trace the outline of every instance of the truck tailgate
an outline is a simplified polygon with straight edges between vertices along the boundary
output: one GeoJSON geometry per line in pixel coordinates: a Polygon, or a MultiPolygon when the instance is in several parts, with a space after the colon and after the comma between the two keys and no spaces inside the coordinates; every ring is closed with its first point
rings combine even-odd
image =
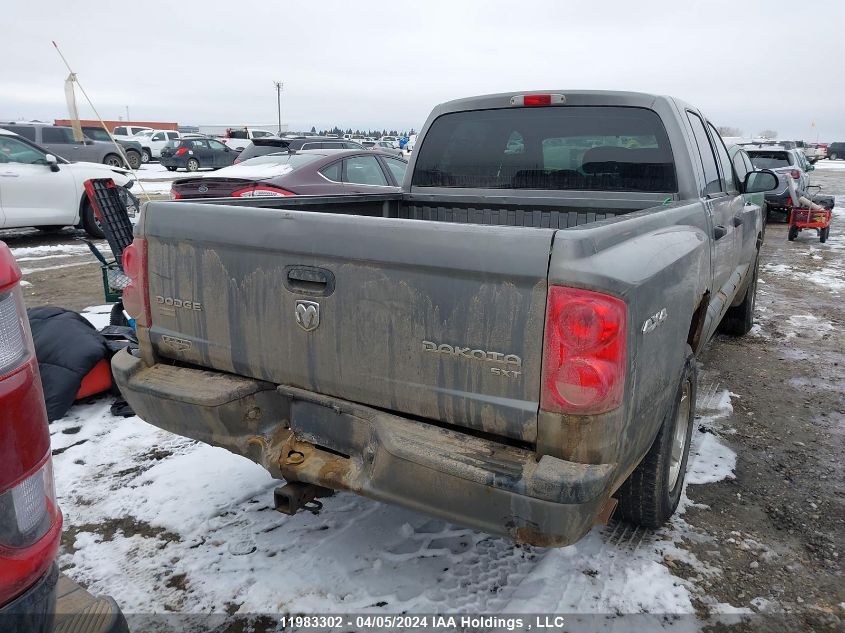
{"type": "Polygon", "coordinates": [[[197,204],[161,205],[154,202],[146,206],[143,232],[148,241],[149,289],[152,312],[151,340],[158,355],[346,399],[375,407],[529,442],[536,438],[548,262],[554,230],[457,224],[272,209],[197,204]]]}

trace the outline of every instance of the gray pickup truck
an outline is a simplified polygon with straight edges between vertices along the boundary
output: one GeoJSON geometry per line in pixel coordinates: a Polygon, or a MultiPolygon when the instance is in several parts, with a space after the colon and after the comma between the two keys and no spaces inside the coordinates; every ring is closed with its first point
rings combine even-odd
{"type": "Polygon", "coordinates": [[[134,410],[150,424],[245,455],[288,483],[276,491],[277,508],[290,514],[333,490],[351,491],[532,544],[558,547],[577,541],[618,502],[617,515],[640,526],[658,527],[674,513],[681,493],[693,427],[697,369],[695,356],[719,326],[728,334],[743,335],[752,327],[759,250],[764,236],[761,210],[744,196],[776,187],[777,177],[766,169],[737,176],[719,134],[697,109],[672,98],[635,93],[568,91],[481,96],[438,105],[426,122],[399,194],[228,199],[196,202],[151,202],[146,205],[124,262],[133,283],[124,293],[124,306],[136,318],[140,348],[116,354],[112,365],[119,385],[134,410]]]}

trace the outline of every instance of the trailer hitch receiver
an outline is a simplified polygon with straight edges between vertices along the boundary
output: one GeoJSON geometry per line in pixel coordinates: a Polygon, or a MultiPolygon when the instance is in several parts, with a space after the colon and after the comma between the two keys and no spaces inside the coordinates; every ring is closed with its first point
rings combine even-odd
{"type": "Polygon", "coordinates": [[[329,496],[334,492],[330,489],[312,484],[300,482],[290,482],[274,490],[274,501],[276,510],[287,515],[294,515],[303,508],[317,515],[322,508],[322,503],[315,498],[329,496]]]}

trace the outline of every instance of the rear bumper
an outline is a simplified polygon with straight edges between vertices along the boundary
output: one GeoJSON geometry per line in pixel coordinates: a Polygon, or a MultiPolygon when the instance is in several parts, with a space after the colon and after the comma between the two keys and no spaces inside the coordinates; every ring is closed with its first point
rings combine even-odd
{"type": "Polygon", "coordinates": [[[159,161],[161,165],[167,167],[171,167],[184,168],[187,163],[187,158],[172,156],[160,156],[159,161]]]}
{"type": "Polygon", "coordinates": [[[53,563],[47,573],[27,591],[10,603],[0,608],[0,632],[5,633],[129,633],[127,622],[117,603],[110,597],[94,597],[78,584],[58,571],[57,565],[53,563]]]}
{"type": "Polygon", "coordinates": [[[776,193],[769,193],[765,194],[764,199],[769,208],[778,208],[776,209],[786,208],[790,201],[790,197],[788,189],[785,189],[784,191],[776,193]]]}
{"type": "Polygon", "coordinates": [[[113,357],[113,372],[124,396],[142,419],[169,431],[232,450],[264,466],[273,476],[352,492],[404,506],[494,534],[507,536],[519,542],[545,546],[563,546],[573,543],[587,533],[609,498],[615,464],[580,464],[545,455],[537,459],[535,452],[394,415],[350,402],[302,390],[220,373],[160,364],[149,367],[124,350],[113,357]]]}

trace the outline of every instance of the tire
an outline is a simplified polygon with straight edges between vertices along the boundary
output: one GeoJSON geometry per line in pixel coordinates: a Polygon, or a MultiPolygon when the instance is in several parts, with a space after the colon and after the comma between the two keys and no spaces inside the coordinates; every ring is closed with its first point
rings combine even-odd
{"type": "Polygon", "coordinates": [[[632,524],[647,528],[659,528],[670,518],[677,508],[683,487],[691,440],[693,432],[697,386],[697,366],[691,346],[686,345],[684,363],[675,397],[652,445],[645,457],[620,488],[617,494],[619,501],[616,516],[632,524]]]}
{"type": "Polygon", "coordinates": [[[122,158],[117,154],[112,153],[105,156],[102,163],[113,167],[117,167],[122,168],[126,166],[122,158]]]}
{"type": "Polygon", "coordinates": [[[139,169],[142,163],[142,156],[138,151],[129,149],[125,152],[131,169],[135,170],[139,169]]]}
{"type": "Polygon", "coordinates": [[[167,166],[166,168],[167,170],[172,172],[177,170],[177,167],[173,166],[167,166]]]}
{"type": "Polygon", "coordinates": [[[150,150],[147,148],[143,148],[142,150],[141,157],[141,161],[144,165],[145,164],[150,162],[152,158],[150,150]]]}
{"type": "Polygon", "coordinates": [[[825,243],[827,240],[829,235],[830,227],[826,227],[819,230],[819,238],[821,243],[825,243]]]}
{"type": "Polygon", "coordinates": [[[799,232],[798,228],[794,226],[790,226],[788,232],[788,236],[787,236],[789,241],[794,241],[797,237],[799,232]]]}
{"type": "Polygon", "coordinates": [[[81,222],[82,227],[89,236],[93,238],[101,239],[105,237],[104,232],[97,221],[92,207],[87,197],[83,205],[81,222]]]}
{"type": "Polygon", "coordinates": [[[128,326],[129,324],[124,314],[122,301],[119,301],[112,305],[110,316],[110,325],[121,326],[128,326]]]}
{"type": "Polygon", "coordinates": [[[189,172],[195,172],[200,168],[200,164],[198,160],[194,158],[190,158],[186,164],[186,170],[189,172]]]}
{"type": "Polygon", "coordinates": [[[837,160],[839,156],[838,154],[834,152],[835,153],[830,154],[829,159],[832,160],[837,160]]]}

